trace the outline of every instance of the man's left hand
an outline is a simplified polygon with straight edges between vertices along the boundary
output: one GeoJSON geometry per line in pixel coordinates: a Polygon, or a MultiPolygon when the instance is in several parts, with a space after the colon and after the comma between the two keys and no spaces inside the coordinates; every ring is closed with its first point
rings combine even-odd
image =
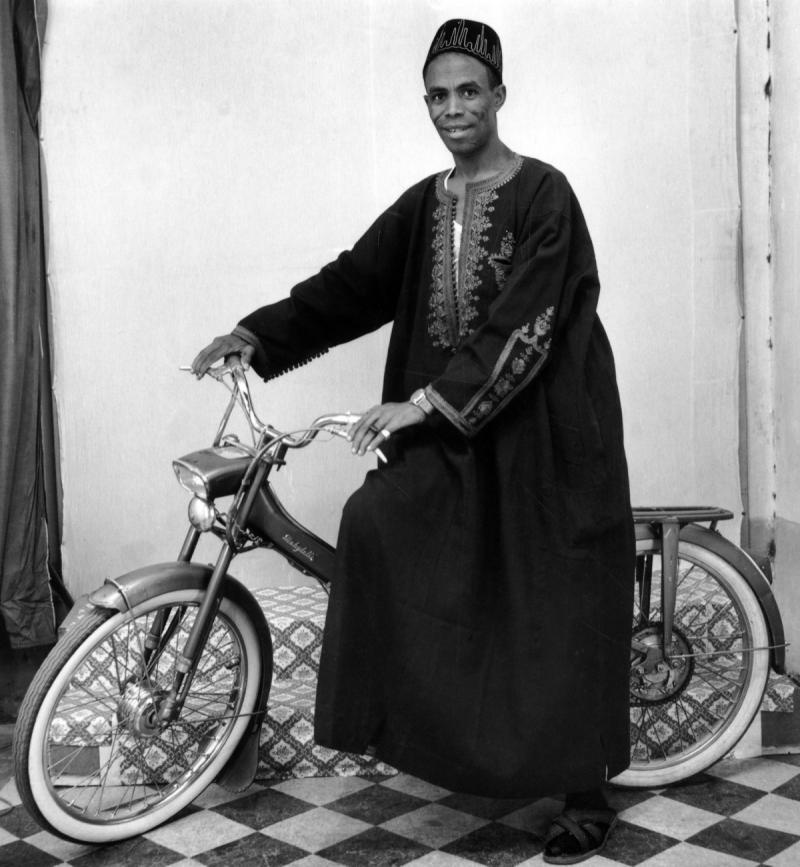
{"type": "Polygon", "coordinates": [[[350,432],[349,438],[352,444],[353,453],[361,456],[378,448],[394,433],[406,427],[418,424],[424,421],[426,416],[423,410],[408,401],[400,403],[386,403],[372,408],[363,414],[350,432]]]}

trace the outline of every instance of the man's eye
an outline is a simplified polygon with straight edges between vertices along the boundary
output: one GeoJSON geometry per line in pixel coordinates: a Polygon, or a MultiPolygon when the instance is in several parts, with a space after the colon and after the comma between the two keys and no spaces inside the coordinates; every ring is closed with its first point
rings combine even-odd
{"type": "Polygon", "coordinates": [[[444,98],[444,94],[440,93],[433,93],[435,94],[431,94],[429,98],[434,102],[441,102],[444,98]]]}
{"type": "Polygon", "coordinates": [[[462,95],[468,98],[473,98],[477,95],[477,91],[472,88],[468,88],[462,91],[462,95]]]}

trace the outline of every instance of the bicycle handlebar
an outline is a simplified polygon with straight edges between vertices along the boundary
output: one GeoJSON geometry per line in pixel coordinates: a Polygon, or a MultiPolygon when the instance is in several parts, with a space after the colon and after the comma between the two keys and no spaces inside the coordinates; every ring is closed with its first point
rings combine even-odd
{"type": "MultiPolygon", "coordinates": [[[[244,368],[238,355],[231,355],[222,364],[209,368],[207,372],[212,378],[221,383],[231,392],[231,398],[225,411],[214,439],[214,447],[219,445],[234,406],[238,404],[245,415],[255,440],[268,447],[280,445],[290,448],[301,448],[307,446],[323,431],[346,438],[349,428],[360,419],[361,415],[350,413],[336,413],[319,416],[306,428],[301,431],[285,433],[261,421],[255,410],[244,368]],[[226,381],[226,376],[230,376],[231,384],[226,381]]],[[[379,449],[375,449],[377,456],[385,462],[386,458],[379,449]]],[[[181,367],[182,370],[190,370],[190,367],[181,367]]]]}

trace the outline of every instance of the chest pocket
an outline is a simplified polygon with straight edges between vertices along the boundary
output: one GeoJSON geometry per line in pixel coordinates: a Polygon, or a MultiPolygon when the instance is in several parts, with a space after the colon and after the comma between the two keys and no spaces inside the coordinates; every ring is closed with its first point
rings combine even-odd
{"type": "Polygon", "coordinates": [[[510,230],[506,230],[501,239],[500,246],[498,251],[489,255],[488,258],[489,263],[494,271],[497,290],[502,291],[511,272],[512,268],[512,261],[515,245],[515,239],[513,234],[510,230]]]}

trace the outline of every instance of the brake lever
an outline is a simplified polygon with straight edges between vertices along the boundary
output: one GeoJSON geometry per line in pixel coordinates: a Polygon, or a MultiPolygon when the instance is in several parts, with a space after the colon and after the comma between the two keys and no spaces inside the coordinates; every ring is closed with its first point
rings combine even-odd
{"type": "MultiPolygon", "coordinates": [[[[229,371],[229,367],[226,362],[215,367],[210,367],[204,372],[218,381],[222,381],[222,376],[229,371]]],[[[179,365],[179,370],[183,372],[193,372],[191,365],[179,365]]]]}
{"type": "MultiPolygon", "coordinates": [[[[319,429],[349,440],[349,435],[352,428],[359,420],[362,416],[349,412],[325,417],[318,420],[319,425],[319,429]]],[[[388,464],[388,460],[383,452],[378,448],[373,450],[380,461],[388,464]]]]}

